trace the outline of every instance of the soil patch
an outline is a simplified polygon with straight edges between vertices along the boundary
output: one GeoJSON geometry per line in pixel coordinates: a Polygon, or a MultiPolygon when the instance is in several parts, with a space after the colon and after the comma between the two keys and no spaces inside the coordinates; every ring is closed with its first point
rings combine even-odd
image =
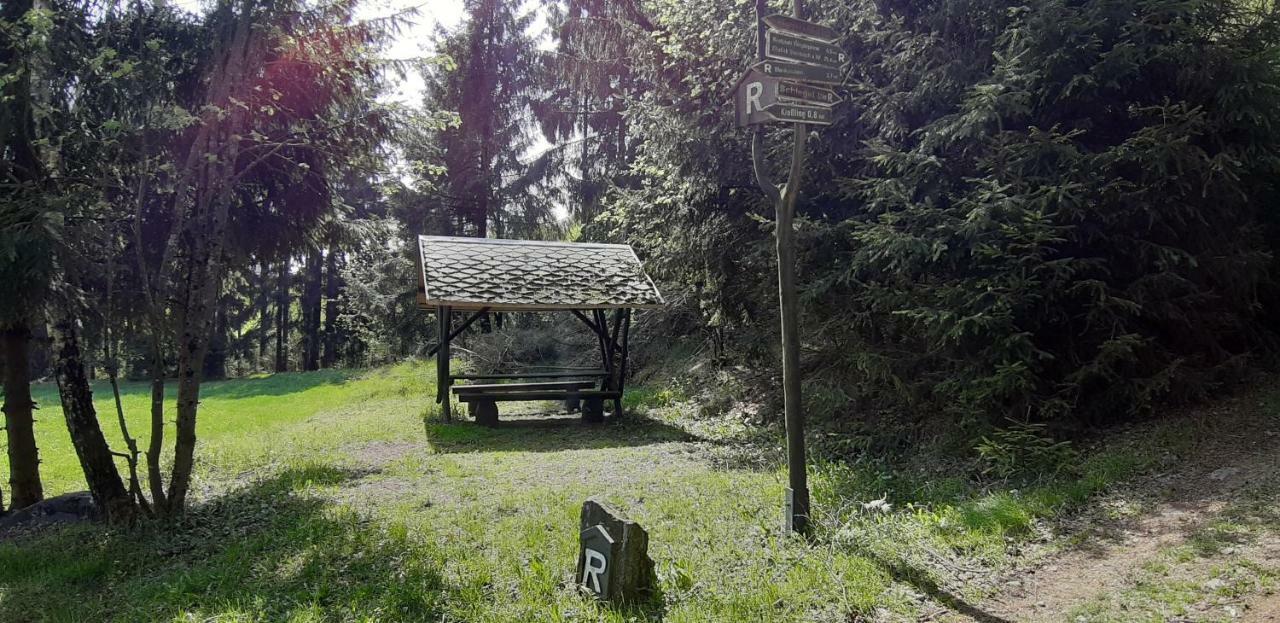
{"type": "MultiPolygon", "coordinates": [[[[1257,413],[1257,402],[1243,406],[1243,398],[1230,402],[1253,415],[1246,417],[1214,411],[1213,435],[1168,469],[1110,496],[1076,523],[1086,526],[1069,539],[1076,545],[1056,552],[1048,551],[1028,557],[1039,562],[1006,575],[1000,584],[1010,588],[988,600],[981,610],[1015,621],[1064,621],[1072,610],[1133,588],[1141,579],[1145,569],[1171,548],[1194,544],[1247,490],[1280,481],[1280,451],[1276,444],[1277,418],[1257,413]],[[1116,513],[1123,508],[1138,508],[1137,513],[1116,513]]],[[[1242,559],[1266,561],[1277,536],[1265,529],[1260,537],[1222,551],[1210,551],[1184,564],[1178,575],[1205,579],[1215,566],[1242,559]]],[[[1249,606],[1246,621],[1279,620],[1280,600],[1272,594],[1249,606]]],[[[1204,420],[1189,421],[1189,428],[1206,428],[1204,420]]]]}

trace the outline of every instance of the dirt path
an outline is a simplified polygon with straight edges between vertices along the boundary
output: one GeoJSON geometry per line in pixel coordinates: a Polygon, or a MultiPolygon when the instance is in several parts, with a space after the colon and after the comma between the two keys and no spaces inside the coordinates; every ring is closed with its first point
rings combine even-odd
{"type": "Polygon", "coordinates": [[[975,614],[954,614],[949,621],[1101,622],[1106,621],[1280,621],[1280,596],[1273,592],[1280,574],[1280,463],[1280,419],[1257,415],[1257,402],[1227,406],[1256,413],[1248,418],[1221,412],[1207,414],[1195,424],[1213,431],[1208,439],[1162,472],[1111,496],[1077,523],[1087,527],[1068,531],[1068,535],[1027,558],[1037,561],[1008,572],[992,583],[1006,588],[979,605],[975,614]]]}
{"type": "Polygon", "coordinates": [[[1280,594],[1274,594],[1264,597],[1251,604],[1249,611],[1242,620],[1246,623],[1264,623],[1280,621],[1280,594]]]}

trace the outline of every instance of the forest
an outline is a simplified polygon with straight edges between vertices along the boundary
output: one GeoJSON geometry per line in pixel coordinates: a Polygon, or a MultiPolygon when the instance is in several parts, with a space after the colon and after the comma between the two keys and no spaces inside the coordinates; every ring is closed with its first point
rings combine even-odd
{"type": "MultiPolygon", "coordinates": [[[[433,375],[417,366],[440,340],[437,321],[418,305],[421,235],[630,244],[668,303],[638,315],[631,406],[685,406],[681,429],[728,417],[744,439],[775,446],[784,421],[774,205],[752,166],[753,131],[734,120],[734,82],[757,58],[755,3],[747,0],[459,0],[370,13],[363,0],[207,0],[196,5],[154,0],[4,0],[0,15],[0,326],[7,481],[0,485],[0,516],[87,487],[97,517],[113,527],[200,521],[225,464],[260,470],[206,436],[232,383],[312,383],[304,379],[341,379],[351,401],[378,375],[433,375]],[[403,38],[422,38],[424,55],[395,58],[388,50],[403,38]],[[391,96],[410,79],[422,82],[409,103],[391,96]],[[457,22],[434,18],[448,4],[457,22]]],[[[809,126],[794,221],[803,397],[816,461],[832,474],[901,461],[964,466],[975,490],[1092,476],[1084,447],[1198,408],[1265,384],[1280,349],[1280,218],[1272,209],[1280,187],[1280,7],[1266,0],[803,0],[802,17],[834,30],[848,59],[830,126],[809,126]]],[[[460,365],[483,372],[511,362],[579,364],[561,318],[530,312],[494,314],[468,329],[460,365]]],[[[763,158],[781,179],[793,141],[791,124],[762,130],[763,158]]],[[[413,426],[437,431],[428,390],[404,379],[414,393],[413,426]]],[[[0,570],[0,620],[24,620],[8,593],[0,570]]],[[[661,578],[669,598],[687,589],[674,562],[661,578]]],[[[902,483],[887,476],[867,479],[867,500],[902,483]]],[[[512,614],[449,613],[453,620],[528,620],[512,614]]],[[[425,620],[440,610],[401,612],[390,619],[425,620]]],[[[270,610],[245,620],[284,620],[297,614],[270,610]]],[[[681,620],[735,620],[733,609],[681,620]]],[[[1080,501],[1104,489],[1101,480],[1077,492],[1080,501]]]]}

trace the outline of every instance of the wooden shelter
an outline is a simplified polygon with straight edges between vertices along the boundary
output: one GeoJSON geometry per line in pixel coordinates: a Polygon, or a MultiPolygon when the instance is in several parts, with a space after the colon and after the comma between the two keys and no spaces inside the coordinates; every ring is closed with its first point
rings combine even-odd
{"type": "Polygon", "coordinates": [[[597,421],[603,417],[603,402],[613,401],[615,417],[622,413],[621,400],[624,387],[632,309],[662,307],[666,304],[629,245],[431,236],[419,236],[420,276],[419,307],[436,310],[440,340],[433,352],[437,359],[438,387],[436,401],[441,404],[445,419],[451,419],[451,393],[466,404],[478,423],[497,424],[497,401],[562,400],[574,406],[580,403],[584,420],[597,421]],[[598,343],[601,360],[600,368],[519,370],[490,374],[450,374],[450,342],[477,320],[490,312],[523,312],[569,311],[591,330],[598,343]],[[467,314],[461,324],[454,326],[454,312],[467,314]],[[455,380],[471,383],[455,385],[455,380]]]}

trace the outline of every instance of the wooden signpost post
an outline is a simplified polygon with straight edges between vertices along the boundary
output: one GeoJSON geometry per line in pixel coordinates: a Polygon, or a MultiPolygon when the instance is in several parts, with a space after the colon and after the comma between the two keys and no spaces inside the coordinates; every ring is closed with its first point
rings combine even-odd
{"type": "Polygon", "coordinates": [[[758,61],[739,81],[735,91],[735,106],[739,126],[754,126],[752,146],[753,166],[757,181],[776,207],[776,230],[779,293],[783,359],[783,381],[789,479],[785,503],[785,526],[788,531],[807,532],[810,512],[810,503],[807,479],[799,361],[798,303],[795,284],[794,211],[802,175],[807,127],[831,125],[833,118],[831,107],[841,101],[834,91],[817,85],[836,85],[842,83],[847,56],[837,44],[838,34],[829,28],[800,19],[800,0],[792,0],[792,15],[766,15],[765,0],[756,0],[758,61]],[[764,123],[790,122],[792,126],[792,156],[787,180],[780,186],[772,181],[764,161],[764,123]]]}

